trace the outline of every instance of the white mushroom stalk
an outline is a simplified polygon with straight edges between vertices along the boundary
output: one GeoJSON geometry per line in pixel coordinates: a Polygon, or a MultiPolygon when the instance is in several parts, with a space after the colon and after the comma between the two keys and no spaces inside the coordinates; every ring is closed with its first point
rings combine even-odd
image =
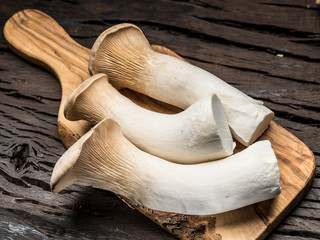
{"type": "Polygon", "coordinates": [[[148,41],[139,28],[131,24],[120,24],[112,27],[103,32],[98,38],[91,49],[89,63],[89,70],[91,74],[104,73],[108,75],[111,84],[117,88],[128,88],[147,95],[151,97],[184,109],[205,96],[215,94],[217,95],[223,104],[228,122],[234,137],[241,143],[247,146],[254,142],[265,130],[272,119],[274,115],[272,111],[265,107],[261,101],[256,101],[212,74],[193,65],[187,63],[177,58],[153,51],[148,41]]]}
{"type": "Polygon", "coordinates": [[[137,105],[127,98],[119,93],[109,82],[106,74],[97,74],[83,82],[68,98],[65,105],[64,112],[67,119],[72,120],[78,120],[83,119],[95,124],[106,118],[110,118],[117,122],[121,127],[123,133],[129,140],[141,149],[145,151],[168,160],[179,163],[197,163],[220,158],[228,156],[232,154],[234,146],[233,141],[221,102],[216,95],[208,96],[199,100],[184,111],[180,113],[171,115],[154,112],[141,107],[137,105]]]}
{"type": "Polygon", "coordinates": [[[257,142],[241,152],[224,159],[192,165],[178,164],[167,161],[142,151],[136,147],[122,135],[119,125],[110,119],[105,119],[76,142],[58,161],[54,168],[50,184],[52,190],[57,193],[71,184],[79,184],[111,191],[124,197],[130,199],[143,206],[156,210],[185,214],[200,215],[215,214],[235,209],[275,197],[281,192],[279,170],[276,157],[268,140],[257,142]]]}

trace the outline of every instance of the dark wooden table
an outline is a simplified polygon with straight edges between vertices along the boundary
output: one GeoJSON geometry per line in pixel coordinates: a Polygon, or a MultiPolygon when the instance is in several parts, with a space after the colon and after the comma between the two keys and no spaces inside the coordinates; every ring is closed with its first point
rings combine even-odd
{"type": "MultiPolygon", "coordinates": [[[[31,1],[6,0],[1,2],[0,15],[0,23],[1,29],[9,17],[18,11],[27,8],[34,8],[45,12],[58,21],[75,40],[86,47],[90,48],[98,35],[111,25],[123,22],[131,22],[141,27],[152,44],[158,44],[168,47],[192,63],[213,73],[253,97],[262,101],[277,114],[274,120],[306,143],[316,156],[317,164],[316,175],[312,188],[301,202],[267,239],[284,239],[320,239],[320,6],[316,6],[313,0],[309,1],[300,0],[202,1],[185,0],[141,1],[87,1],[65,0],[31,1]]],[[[1,32],[0,43],[0,207],[0,239],[175,239],[173,237],[139,213],[131,209],[111,193],[87,187],[72,186],[62,194],[50,193],[49,182],[53,166],[65,150],[59,138],[56,122],[61,93],[58,81],[46,71],[26,62],[14,54],[8,47],[1,32]]]]}

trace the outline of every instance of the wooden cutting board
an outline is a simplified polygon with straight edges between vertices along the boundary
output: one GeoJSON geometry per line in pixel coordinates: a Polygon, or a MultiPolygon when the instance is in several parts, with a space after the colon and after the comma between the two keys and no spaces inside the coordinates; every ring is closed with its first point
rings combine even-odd
{"type": "MultiPolygon", "coordinates": [[[[270,126],[260,139],[266,139],[270,140],[277,157],[281,175],[282,193],[274,199],[255,204],[225,213],[207,216],[190,216],[154,211],[130,202],[123,200],[169,232],[181,239],[218,239],[237,240],[264,239],[297,204],[306,193],[311,186],[315,171],[315,159],[313,154],[306,145],[275,122],[271,122],[270,126]]],[[[66,147],[70,146],[91,127],[88,123],[81,121],[73,122],[66,120],[63,114],[63,105],[66,98],[80,83],[89,77],[88,68],[89,50],[75,42],[52,18],[40,11],[28,9],[18,12],[9,19],[4,28],[4,35],[13,51],[27,60],[45,68],[55,75],[60,81],[62,89],[62,96],[58,119],[58,129],[61,138],[66,147]]],[[[175,113],[180,109],[161,103],[143,95],[127,90],[120,91],[140,105],[152,110],[167,113],[175,113]]],[[[154,50],[181,58],[173,52],[161,46],[153,46],[154,50]]]]}

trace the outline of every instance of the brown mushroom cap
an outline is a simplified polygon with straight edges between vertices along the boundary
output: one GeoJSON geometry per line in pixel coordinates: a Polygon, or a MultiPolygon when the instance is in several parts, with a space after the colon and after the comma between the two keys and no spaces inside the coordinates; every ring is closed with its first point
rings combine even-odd
{"type": "Polygon", "coordinates": [[[110,119],[104,119],[81,138],[72,146],[66,152],[58,161],[55,166],[51,177],[50,186],[53,192],[58,192],[71,184],[77,183],[83,185],[87,185],[115,192],[124,196],[127,196],[137,191],[133,186],[138,186],[135,180],[135,176],[131,176],[131,172],[135,167],[131,164],[132,162],[123,160],[128,158],[127,153],[131,148],[135,148],[127,139],[123,137],[120,127],[117,123],[110,119]],[[107,184],[109,181],[111,184],[107,184]]]}
{"type": "Polygon", "coordinates": [[[58,192],[60,191],[67,186],[73,183],[73,181],[67,177],[69,173],[75,164],[81,153],[84,142],[91,136],[93,132],[94,127],[84,135],[75,143],[68,149],[58,161],[55,166],[51,177],[50,184],[51,190],[54,192],[58,192]],[[61,185],[61,181],[62,182],[64,183],[61,185]],[[56,186],[60,184],[61,186],[56,186]]]}
{"type": "Polygon", "coordinates": [[[119,77],[125,81],[130,85],[134,84],[136,79],[139,78],[139,73],[145,70],[144,66],[148,58],[147,56],[153,53],[153,51],[148,41],[140,29],[135,25],[127,23],[123,23],[111,27],[103,32],[96,40],[90,52],[89,63],[89,71],[91,75],[99,73],[105,73],[108,75],[110,83],[117,89],[122,88],[122,83],[116,82],[119,77]],[[140,54],[142,52],[145,54],[140,54]]]}
{"type": "MultiPolygon", "coordinates": [[[[93,110],[90,112],[93,114],[97,113],[98,115],[99,111],[94,111],[94,104],[92,104],[92,101],[86,101],[88,100],[86,96],[91,93],[82,94],[85,92],[89,90],[93,83],[99,79],[103,79],[107,81],[108,81],[108,78],[106,74],[97,74],[82,82],[71,94],[67,99],[64,106],[64,114],[67,119],[71,121],[75,121],[84,119],[82,115],[79,115],[79,112],[81,112],[81,108],[84,109],[88,108],[93,110]]],[[[99,91],[94,91],[94,93],[99,93],[99,91]]],[[[100,89],[100,91],[105,91],[102,89],[100,89]]]]}

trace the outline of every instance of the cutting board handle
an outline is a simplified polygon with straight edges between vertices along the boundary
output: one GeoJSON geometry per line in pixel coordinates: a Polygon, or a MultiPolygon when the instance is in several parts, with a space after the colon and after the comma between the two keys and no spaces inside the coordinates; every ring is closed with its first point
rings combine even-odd
{"type": "Polygon", "coordinates": [[[62,92],[61,101],[58,118],[58,128],[60,136],[65,146],[69,147],[82,135],[91,127],[89,123],[82,121],[71,122],[65,119],[63,112],[63,108],[65,100],[78,85],[89,77],[88,66],[89,50],[75,42],[55,20],[41,11],[30,9],[26,9],[14,14],[6,23],[4,29],[4,35],[11,49],[17,54],[23,58],[48,70],[56,76],[60,81],[62,92]]]}
{"type": "Polygon", "coordinates": [[[4,35],[11,49],[20,56],[32,62],[45,68],[57,76],[58,79],[63,79],[65,74],[69,75],[71,73],[77,70],[75,75],[83,76],[83,70],[89,78],[89,73],[87,72],[88,64],[88,54],[89,50],[75,42],[55,20],[41,11],[30,9],[26,9],[14,14],[6,23],[4,29],[4,35]],[[80,70],[81,74],[76,74],[80,70]]]}

